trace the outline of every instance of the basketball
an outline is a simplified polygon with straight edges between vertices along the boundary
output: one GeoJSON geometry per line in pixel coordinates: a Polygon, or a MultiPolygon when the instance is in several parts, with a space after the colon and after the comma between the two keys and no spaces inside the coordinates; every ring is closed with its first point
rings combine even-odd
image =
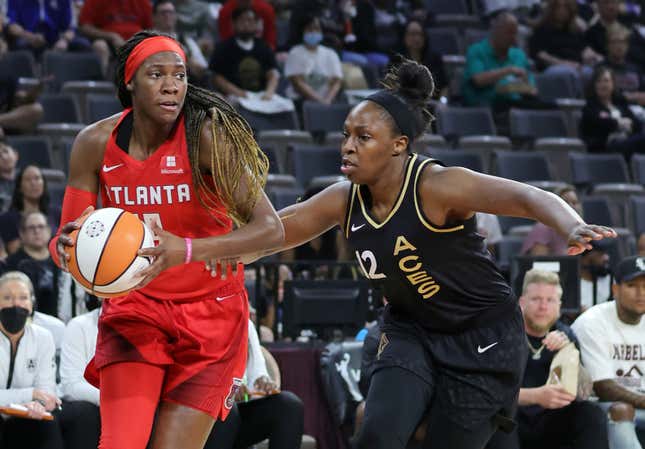
{"type": "Polygon", "coordinates": [[[152,230],[135,215],[118,208],[103,208],[95,211],[84,218],[81,223],[81,227],[69,234],[75,243],[73,247],[66,247],[66,251],[70,256],[68,263],[69,272],[88,292],[99,297],[111,297],[124,295],[135,287],[142,278],[136,274],[152,262],[148,259],[137,255],[138,249],[154,246],[152,230]]]}

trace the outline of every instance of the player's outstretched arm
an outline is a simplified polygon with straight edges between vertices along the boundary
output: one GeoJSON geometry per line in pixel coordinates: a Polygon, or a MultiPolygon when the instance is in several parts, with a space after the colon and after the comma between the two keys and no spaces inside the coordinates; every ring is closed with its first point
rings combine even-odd
{"type": "Polygon", "coordinates": [[[57,234],[50,242],[49,247],[52,258],[58,266],[67,271],[67,261],[69,257],[65,252],[64,248],[73,246],[73,240],[69,237],[70,233],[79,228],[79,219],[93,211],[96,204],[99,181],[99,172],[104,150],[108,136],[112,127],[111,118],[92,125],[83,129],[75,139],[70,156],[69,175],[62,206],[61,220],[57,234]]]}
{"type": "Polygon", "coordinates": [[[281,246],[270,249],[266,251],[242,254],[240,260],[245,263],[250,263],[262,257],[296,247],[312,240],[337,225],[343,223],[351,183],[346,181],[333,184],[305,201],[297,203],[280,210],[278,214],[284,226],[285,238],[281,246]]]}
{"type": "Polygon", "coordinates": [[[475,212],[484,212],[492,214],[527,218],[539,221],[553,228],[568,239],[570,255],[580,254],[591,247],[590,241],[616,237],[615,230],[604,226],[586,224],[580,216],[558,196],[529,185],[502,178],[481,174],[464,168],[433,165],[423,172],[420,189],[424,212],[433,223],[440,225],[456,220],[468,219],[475,212]]]}

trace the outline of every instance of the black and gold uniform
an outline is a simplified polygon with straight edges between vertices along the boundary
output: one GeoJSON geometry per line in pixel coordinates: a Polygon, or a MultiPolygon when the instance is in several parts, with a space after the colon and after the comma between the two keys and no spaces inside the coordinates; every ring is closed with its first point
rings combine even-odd
{"type": "Polygon", "coordinates": [[[388,304],[385,309],[380,345],[372,374],[386,367],[400,367],[422,379],[424,386],[416,385],[418,402],[426,402],[460,428],[471,430],[484,424],[483,432],[495,431],[487,423],[512,413],[519,389],[526,358],[526,348],[522,316],[512,290],[494,263],[481,235],[477,234],[475,218],[441,227],[430,222],[423,212],[418,187],[421,171],[437,161],[411,153],[406,164],[404,181],[397,200],[388,216],[381,223],[370,215],[371,204],[369,191],[366,186],[352,185],[344,226],[345,235],[354,250],[364,275],[383,289],[388,304]]]}

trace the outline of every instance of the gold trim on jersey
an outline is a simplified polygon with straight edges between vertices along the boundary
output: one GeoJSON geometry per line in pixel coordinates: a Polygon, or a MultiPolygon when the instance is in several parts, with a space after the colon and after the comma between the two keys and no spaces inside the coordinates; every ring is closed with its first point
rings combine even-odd
{"type": "Polygon", "coordinates": [[[430,230],[434,232],[440,233],[444,233],[455,232],[464,229],[464,225],[454,226],[456,227],[441,229],[443,228],[438,228],[429,223],[424,217],[419,206],[418,195],[418,190],[417,188],[418,184],[418,180],[425,164],[433,161],[431,158],[422,162],[419,166],[416,173],[414,183],[414,202],[417,215],[423,225],[430,230]]]}
{"type": "Polygon", "coordinates": [[[352,215],[354,201],[355,201],[356,190],[358,189],[358,185],[354,184],[352,184],[351,188],[352,188],[350,200],[349,209],[346,220],[344,232],[346,238],[349,238],[350,223],[352,215]]]}
{"type": "Polygon", "coordinates": [[[359,202],[361,207],[362,213],[370,225],[377,229],[379,229],[385,225],[394,215],[400,207],[402,203],[406,193],[411,176],[414,163],[418,156],[417,154],[413,154],[410,158],[406,172],[404,184],[399,194],[399,196],[394,206],[386,218],[381,223],[377,223],[369,214],[366,209],[364,201],[362,197],[360,188],[357,189],[359,202]]]}

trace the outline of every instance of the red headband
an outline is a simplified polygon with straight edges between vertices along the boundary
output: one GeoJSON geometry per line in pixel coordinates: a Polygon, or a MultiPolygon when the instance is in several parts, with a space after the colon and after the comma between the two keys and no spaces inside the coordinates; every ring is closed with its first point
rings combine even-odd
{"type": "Polygon", "coordinates": [[[130,82],[136,71],[146,58],[154,54],[162,52],[169,51],[179,54],[183,61],[186,62],[185,54],[180,44],[175,40],[165,36],[156,36],[145,39],[135,46],[127,58],[125,68],[125,83],[130,82]]]}

